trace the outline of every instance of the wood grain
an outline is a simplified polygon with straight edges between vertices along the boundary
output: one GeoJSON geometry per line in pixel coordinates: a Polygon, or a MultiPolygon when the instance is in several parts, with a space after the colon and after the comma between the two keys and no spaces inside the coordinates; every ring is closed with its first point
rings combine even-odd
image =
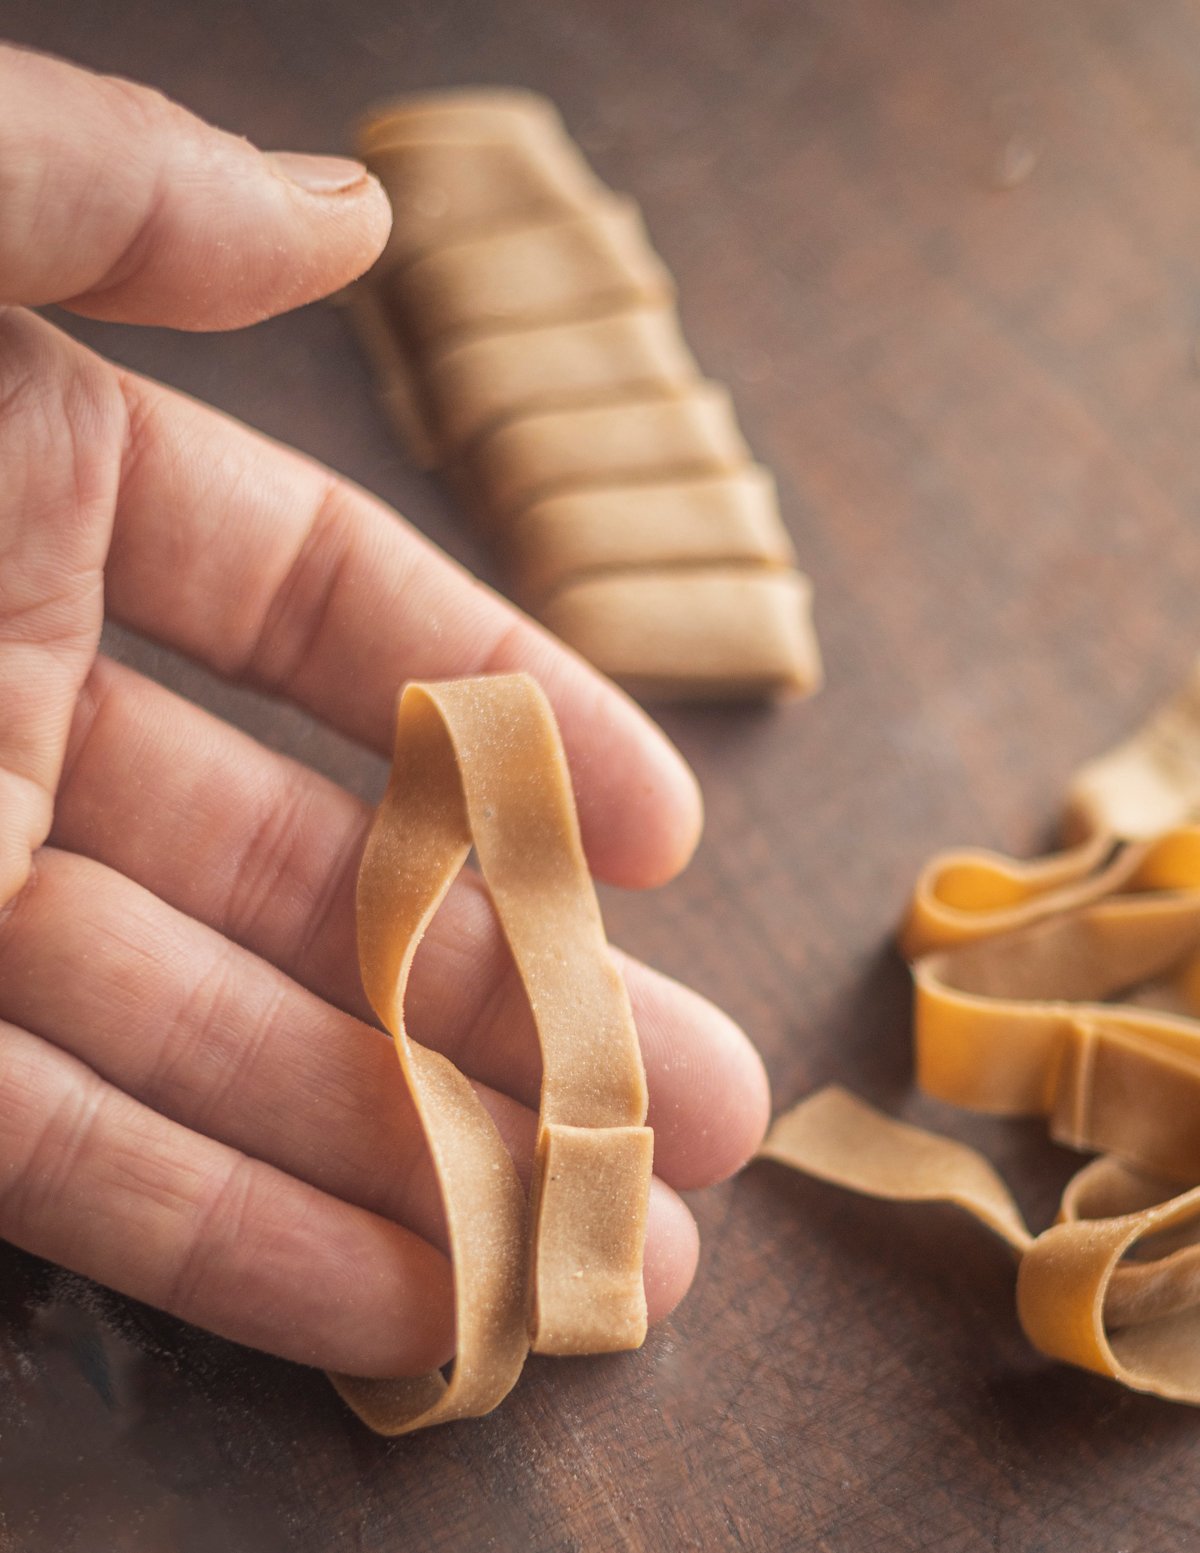
{"type": "MultiPolygon", "coordinates": [[[[813,576],[830,684],[815,703],[786,711],[673,710],[666,722],[703,778],[708,836],[688,875],[652,899],[605,895],[613,938],[711,994],[749,1027],[765,1053],[780,1105],[831,1078],[985,1147],[1041,1223],[1070,1164],[1031,1128],[955,1118],[909,1097],[908,982],[887,941],[918,863],[935,848],[970,840],[1028,852],[1045,843],[1068,772],[1128,729],[1173,684],[1200,643],[1200,373],[1200,12],[1183,1],[759,0],[646,3],[201,0],[191,6],[4,0],[0,31],[91,64],[146,79],[263,145],[333,150],[354,112],[389,91],[462,82],[513,82],[551,93],[607,183],[635,194],[679,284],[686,331],[707,374],[729,382],[754,452],[774,468],[802,564],[813,576]]],[[[701,1549],[1178,1550],[1200,1537],[1196,1415],[1044,1363],[1020,1339],[1005,1254],[950,1215],[869,1205],[760,1165],[694,1203],[706,1245],[695,1294],[638,1357],[540,1362],[494,1418],[387,1445],[365,1435],[318,1377],[208,1338],[11,1250],[0,1252],[0,1547],[27,1553],[333,1553],[398,1549],[701,1549]]],[[[439,488],[404,468],[340,317],[320,306],[235,336],[202,338],[71,323],[80,337],[319,455],[371,487],[485,575],[489,566],[439,488]]],[[[295,714],[219,684],[144,643],[113,637],[121,655],[362,792],[378,791],[378,763],[295,714]]]]}

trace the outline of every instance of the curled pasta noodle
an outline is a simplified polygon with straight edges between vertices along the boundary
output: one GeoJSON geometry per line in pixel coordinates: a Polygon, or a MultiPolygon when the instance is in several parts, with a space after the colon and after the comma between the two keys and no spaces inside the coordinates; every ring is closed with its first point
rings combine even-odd
{"type": "Polygon", "coordinates": [[[1200,1002],[1200,827],[1190,823],[1200,812],[1200,666],[1183,692],[1155,714],[1131,741],[1082,769],[1069,792],[1067,828],[1075,843],[1056,856],[1031,864],[968,850],[938,856],[920,874],[900,940],[913,962],[917,1083],[930,1096],[997,1116],[1043,1116],[1055,1141],[1099,1155],[1075,1175],[1063,1195],[1057,1224],[1032,1236],[1002,1181],[984,1158],[962,1144],[889,1119],[839,1088],[821,1090],[775,1122],[762,1155],[857,1192],[886,1199],[953,1202],[1005,1240],[1018,1256],[1017,1307],[1025,1333],[1040,1351],[1164,1397],[1200,1404],[1200,1002]]]}
{"type": "Polygon", "coordinates": [[[653,1154],[644,1075],[627,993],[611,957],[583,853],[565,759],[549,704],[532,679],[521,674],[408,686],[400,699],[392,774],[368,838],[357,883],[358,947],[364,989],[382,1024],[390,1031],[429,1146],[443,1201],[454,1273],[457,1356],[449,1383],[438,1371],[412,1380],[332,1376],[339,1393],[371,1427],[390,1435],[489,1411],[512,1389],[528,1351],[563,1354],[619,1351],[640,1346],[647,1326],[641,1262],[653,1154]],[[491,1119],[466,1079],[447,1059],[415,1042],[404,1028],[403,999],[416,947],[473,846],[530,1004],[544,1061],[531,1201],[527,1204],[514,1165],[491,1119]]]}

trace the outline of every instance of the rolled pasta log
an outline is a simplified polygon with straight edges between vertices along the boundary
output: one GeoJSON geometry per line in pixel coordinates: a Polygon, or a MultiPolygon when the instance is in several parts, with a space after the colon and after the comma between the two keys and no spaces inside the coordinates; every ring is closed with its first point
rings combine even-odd
{"type": "Polygon", "coordinates": [[[551,594],[540,610],[548,626],[608,674],[650,696],[715,699],[811,691],[820,674],[819,660],[806,609],[808,583],[800,574],[747,567],[680,567],[584,577],[551,594]]]}
{"type": "Polygon", "coordinates": [[[724,391],[704,382],[678,328],[671,278],[650,245],[635,206],[599,185],[548,102],[518,91],[437,93],[388,105],[359,127],[359,149],[391,194],[396,220],[384,257],[353,293],[369,298],[352,309],[381,382],[386,406],[418,464],[440,464],[510,562],[520,596],[573,646],[635,690],[670,698],[787,695],[817,689],[822,673],[811,620],[811,592],[798,572],[773,489],[753,463],[724,391]],[[679,598],[650,620],[638,620],[630,640],[648,643],[650,657],[634,662],[626,644],[596,637],[609,617],[626,625],[645,604],[657,604],[668,573],[678,567],[679,598]],[[787,569],[794,581],[787,589],[758,576],[787,569]],[[691,658],[701,632],[720,619],[701,656],[691,658]],[[798,612],[795,620],[780,622],[780,607],[798,612]],[[712,642],[725,656],[713,672],[712,642]]]}

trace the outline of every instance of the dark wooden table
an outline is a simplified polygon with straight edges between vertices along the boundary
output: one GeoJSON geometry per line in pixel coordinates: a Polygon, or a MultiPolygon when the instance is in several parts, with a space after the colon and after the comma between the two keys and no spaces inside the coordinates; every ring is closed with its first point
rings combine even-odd
{"type": "MultiPolygon", "coordinates": [[[[918,863],[935,848],[968,839],[1030,853],[1047,842],[1064,778],[1170,688],[1200,644],[1200,10],[1179,0],[773,0],[638,1],[314,0],[0,0],[0,32],[150,82],[266,146],[336,149],[348,118],[381,93],[460,82],[520,83],[551,93],[607,181],[636,195],[679,282],[687,330],[708,373],[731,383],[751,444],[778,473],[788,521],[814,582],[830,684],[817,702],[781,711],[673,710],[664,720],[702,776],[709,812],[707,841],[684,879],[652,898],[605,896],[613,938],[721,1001],[761,1043],[781,1105],[830,1078],[986,1146],[1043,1222],[1070,1163],[1038,1130],[939,1113],[909,1095],[909,987],[888,938],[918,863]]],[[[382,1553],[402,1549],[699,1549],[1180,1550],[1200,1543],[1200,1416],[1039,1360],[1017,1331],[1010,1262],[986,1237],[946,1213],[884,1209],[759,1166],[693,1202],[705,1242],[695,1293],[638,1356],[537,1364],[497,1416],[389,1445],[365,1434],[316,1375],[233,1348],[8,1249],[0,1253],[0,1548],[27,1553],[382,1553]]],[[[207,338],[69,324],[102,349],[300,445],[379,492],[457,555],[490,574],[446,496],[403,465],[339,315],[323,305],[238,335],[207,338]]],[[[366,794],[378,790],[379,764],[298,716],[217,683],[144,643],[112,637],[111,649],[366,794]]]]}

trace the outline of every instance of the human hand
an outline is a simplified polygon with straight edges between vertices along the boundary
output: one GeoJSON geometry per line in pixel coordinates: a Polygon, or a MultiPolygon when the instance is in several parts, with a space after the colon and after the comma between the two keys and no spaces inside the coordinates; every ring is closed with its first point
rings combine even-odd
{"type": "MultiPolygon", "coordinates": [[[[235,328],[330,292],[365,269],[383,246],[390,219],[382,192],[357,164],[267,157],[144,89],[21,51],[0,48],[0,1236],[221,1334],[306,1363],[361,1374],[414,1374],[448,1358],[453,1346],[451,1285],[434,1178],[391,1045],[370,1023],[354,954],[353,884],[370,811],[349,793],[97,652],[103,612],[229,676],[294,701],[366,746],[389,752],[396,693],[403,681],[526,668],[545,688],[561,721],[589,860],[598,876],[635,888],[664,882],[687,861],[700,829],[699,793],[678,755],[629,700],[359,489],[209,409],[97,358],[25,308],[53,301],[90,316],[191,329],[235,328]]],[[[644,1272],[651,1320],[672,1310],[695,1272],[696,1226],[673,1189],[709,1185],[740,1165],[760,1140],[768,1108],[763,1067],[741,1033],[706,1001],[632,960],[623,960],[646,1062],[657,1158],[644,1272]]],[[[480,881],[464,875],[436,919],[416,961],[407,1006],[412,1035],[449,1055],[470,1076],[527,1173],[540,1069],[531,1018],[480,881]]]]}

